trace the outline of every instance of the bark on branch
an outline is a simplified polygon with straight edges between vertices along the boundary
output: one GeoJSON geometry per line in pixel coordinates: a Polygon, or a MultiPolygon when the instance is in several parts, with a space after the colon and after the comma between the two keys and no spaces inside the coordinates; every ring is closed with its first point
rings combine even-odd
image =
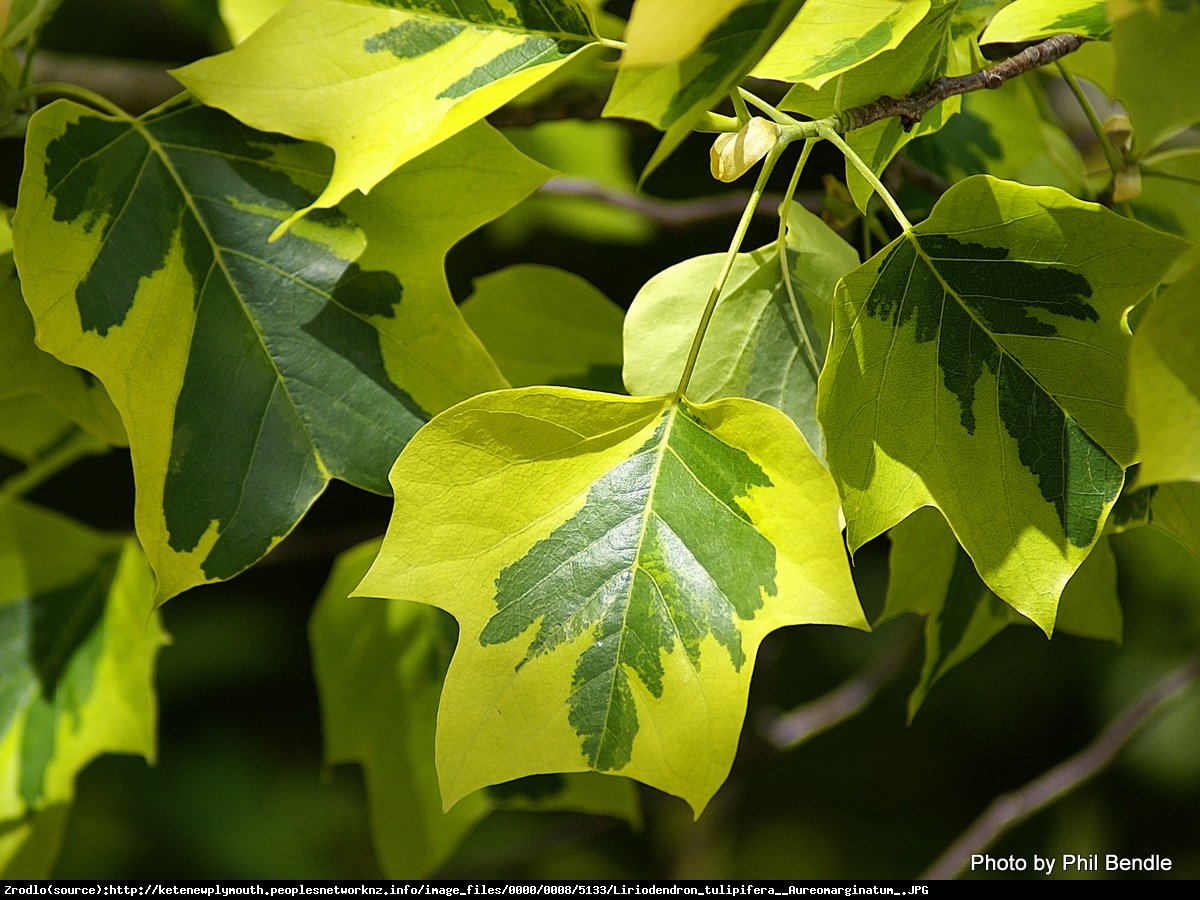
{"type": "Polygon", "coordinates": [[[884,96],[867,104],[847,110],[838,117],[839,122],[838,131],[843,133],[861,128],[887,118],[898,117],[905,131],[911,130],[933,106],[953,96],[985,89],[996,89],[1009,80],[1033,69],[1049,64],[1078,49],[1085,43],[1086,39],[1075,34],[1058,34],[1046,39],[995,65],[967,75],[952,77],[941,76],[925,87],[901,99],[884,96]]]}

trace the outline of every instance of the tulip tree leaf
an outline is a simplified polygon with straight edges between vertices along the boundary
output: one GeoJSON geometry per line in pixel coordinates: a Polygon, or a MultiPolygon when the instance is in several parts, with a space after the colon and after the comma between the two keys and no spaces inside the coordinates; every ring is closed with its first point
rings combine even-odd
{"type": "Polygon", "coordinates": [[[175,72],[177,78],[207,105],[219,107],[255,128],[327,144],[338,155],[327,186],[299,212],[334,206],[354,190],[367,192],[398,167],[477,121],[551,73],[573,55],[596,40],[586,12],[575,0],[472,0],[296,0],[232,51],[195,62],[175,72]]]}
{"type": "Polygon", "coordinates": [[[85,432],[53,406],[43,396],[33,393],[24,393],[0,399],[0,453],[30,466],[70,446],[72,450],[98,454],[107,451],[109,444],[85,432]]]}
{"type": "MultiPolygon", "coordinates": [[[[909,719],[913,719],[933,685],[953,668],[968,659],[1011,624],[1028,621],[989,590],[937,510],[922,508],[891,530],[890,577],[881,622],[907,612],[924,617],[925,657],[919,681],[909,698],[909,719]]],[[[1069,634],[1121,642],[1122,614],[1117,588],[1116,563],[1107,539],[1100,540],[1063,591],[1056,629],[1069,634]]]]}
{"type": "Polygon", "coordinates": [[[1200,267],[1192,269],[1156,299],[1139,326],[1130,357],[1129,405],[1137,427],[1142,463],[1138,477],[1138,485],[1178,481],[1200,482],[1200,359],[1197,355],[1195,342],[1200,330],[1200,267]]]}
{"type": "Polygon", "coordinates": [[[61,4],[63,0],[12,0],[8,5],[8,17],[0,23],[4,26],[0,35],[0,48],[17,47],[49,20],[61,4]]]}
{"type": "Polygon", "coordinates": [[[788,24],[800,5],[801,0],[742,0],[688,55],[670,64],[651,68],[621,67],[604,111],[604,116],[632,118],[647,122],[666,133],[648,163],[643,178],[653,171],[690,133],[698,118],[704,114],[746,75],[788,24]]]}
{"type": "Polygon", "coordinates": [[[1077,194],[1085,190],[1085,168],[1081,155],[1067,134],[1058,126],[1043,119],[1039,104],[1038,83],[1019,78],[1008,81],[998,89],[974,92],[963,96],[961,111],[949,119],[939,131],[909,145],[905,152],[910,158],[936,172],[952,183],[970,175],[985,174],[1026,184],[1052,186],[1077,194]]]}
{"type": "MultiPolygon", "coordinates": [[[[786,412],[820,456],[825,446],[816,417],[816,382],[829,343],[831,295],[839,278],[858,265],[858,254],[822,221],[795,203],[789,209],[785,251],[791,291],[785,277],[777,242],[738,255],[700,351],[688,394],[698,401],[740,396],[765,402],[786,412]]],[[[704,307],[725,255],[713,254],[684,261],[654,276],[637,294],[625,322],[625,382],[630,393],[648,395],[668,393],[676,387],[704,307]]]]}
{"type": "Polygon", "coordinates": [[[584,774],[559,777],[555,783],[531,787],[517,783],[474,793],[443,813],[434,761],[438,698],[454,644],[453,624],[445,614],[423,604],[347,597],[367,572],[381,544],[377,539],[339,555],[313,615],[310,628],[316,679],[321,699],[327,763],[360,763],[365,774],[374,842],[381,865],[389,878],[425,878],[448,857],[479,820],[498,808],[571,809],[641,821],[632,782],[584,774]]]}
{"type": "Polygon", "coordinates": [[[1200,485],[1192,482],[1174,482],[1165,484],[1150,485],[1122,495],[1113,511],[1112,520],[1115,532],[1123,532],[1142,525],[1151,525],[1171,536],[1195,556],[1200,558],[1200,485]]]}
{"type": "Polygon", "coordinates": [[[544,177],[485,126],[439,148],[381,191],[377,204],[356,198],[353,221],[342,211],[329,211],[273,244],[266,237],[289,210],[310,200],[328,169],[327,150],[252,131],[219,111],[191,105],[172,105],[137,120],[114,119],[62,101],[41,111],[32,122],[18,218],[16,255],[26,295],[46,347],[64,361],[94,373],[108,389],[129,431],[137,488],[136,523],[165,599],[197,583],[230,577],[256,561],[291,529],[333,476],[377,492],[387,492],[386,472],[400,449],[428,416],[471,394],[506,384],[451,303],[442,268],[443,253],[489,212],[496,215],[528,193],[544,177]],[[488,200],[447,216],[459,197],[489,191],[488,200]]]}
{"type": "MultiPolygon", "coordinates": [[[[782,108],[816,118],[826,117],[872,101],[885,94],[899,98],[941,76],[962,74],[970,68],[970,60],[960,59],[955,42],[956,4],[933,5],[921,21],[906,34],[897,47],[879,53],[817,89],[802,82],[793,86],[780,104],[782,108]]],[[[937,131],[961,106],[961,97],[955,96],[935,105],[912,130],[906,131],[898,118],[888,118],[850,132],[846,137],[848,143],[876,174],[880,174],[898,151],[914,138],[937,131]]],[[[855,167],[847,163],[846,182],[860,210],[865,210],[873,189],[855,167]]]]}
{"type": "Polygon", "coordinates": [[[834,302],[834,337],[820,387],[818,408],[829,460],[842,493],[852,550],[926,504],[939,507],[990,589],[1049,633],[1062,589],[1094,544],[1136,452],[1132,423],[1124,412],[1125,374],[1130,336],[1124,323],[1127,311],[1154,286],[1186,244],[1051,188],[1033,188],[978,175],[957,183],[940,199],[929,217],[841,281],[834,302]]]}
{"type": "Polygon", "coordinates": [[[1113,24],[1108,15],[1106,0],[1015,0],[995,15],[981,38],[980,43],[1020,43],[1042,39],[1061,33],[1074,33],[1095,39],[1104,38],[1111,32],[1113,24]]]}
{"type": "Polygon", "coordinates": [[[165,638],[153,608],[153,577],[135,540],[96,533],[54,514],[18,501],[0,501],[0,706],[0,827],[0,872],[28,865],[19,861],[29,851],[24,833],[34,840],[56,810],[72,800],[76,775],[93,759],[104,753],[129,753],[154,759],[156,706],[153,684],[154,661],[165,638]]]}
{"type": "Polygon", "coordinates": [[[448,673],[439,712],[437,762],[443,800],[448,806],[478,788],[530,774],[596,771],[628,776],[682,797],[699,813],[723,781],[733,760],[758,644],[767,633],[783,625],[817,622],[865,627],[840,539],[835,492],[826,472],[785,415],[744,398],[698,405],[659,398],[623,398],[559,388],[526,388],[475,397],[433,419],[399,458],[391,476],[397,505],[380,555],[358,593],[441,605],[459,621],[459,642],[448,673]]]}
{"type": "Polygon", "coordinates": [[[707,35],[741,4],[743,0],[696,0],[684,6],[673,0],[637,0],[633,7],[624,38],[626,44],[621,61],[624,66],[650,66],[671,63],[695,51],[707,35]]]}
{"type": "Polygon", "coordinates": [[[922,21],[930,8],[929,0],[808,0],[778,40],[754,70],[756,76],[806,85],[817,90],[827,82],[886,51],[897,47],[907,34],[922,21]]]}
{"type": "Polygon", "coordinates": [[[460,306],[465,319],[487,348],[512,386],[553,385],[611,391],[621,391],[622,328],[624,312],[586,280],[574,274],[548,266],[526,264],[513,266],[477,279],[473,294],[460,306]]]}
{"type": "Polygon", "coordinates": [[[1195,49],[1200,43],[1200,4],[1171,2],[1156,10],[1143,5],[1130,15],[1118,19],[1113,29],[1112,40],[1116,62],[1113,89],[1116,97],[1124,106],[1133,126],[1137,148],[1144,153],[1167,138],[1200,121],[1200,69],[1194,62],[1195,49]]]}
{"type": "Polygon", "coordinates": [[[219,0],[218,4],[219,14],[233,44],[239,44],[272,16],[288,5],[291,0],[219,0]]]}
{"type": "Polygon", "coordinates": [[[1193,242],[1200,242],[1200,150],[1193,148],[1179,148],[1155,154],[1143,160],[1140,165],[1142,192],[1133,203],[1137,219],[1158,228],[1181,236],[1193,242]]]}
{"type": "MultiPolygon", "coordinates": [[[[4,361],[0,371],[0,401],[31,392],[43,397],[62,417],[74,422],[98,440],[114,445],[125,445],[127,441],[119,414],[104,389],[90,373],[64,364],[35,346],[33,321],[23,299],[12,256],[0,257],[0,360],[4,361]]],[[[10,424],[13,418],[5,417],[10,424]]]]}

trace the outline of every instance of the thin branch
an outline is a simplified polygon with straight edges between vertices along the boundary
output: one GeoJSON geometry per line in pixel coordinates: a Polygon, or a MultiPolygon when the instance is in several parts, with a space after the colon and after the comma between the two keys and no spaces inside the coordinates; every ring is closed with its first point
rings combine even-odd
{"type": "Polygon", "coordinates": [[[760,731],[769,743],[781,750],[795,747],[819,734],[852,718],[866,708],[883,689],[899,676],[916,641],[917,633],[911,631],[906,638],[894,642],[881,653],[861,672],[826,695],[786,713],[778,714],[760,725],[760,731]]]}
{"type": "Polygon", "coordinates": [[[984,812],[930,867],[921,878],[928,879],[946,879],[955,877],[965,869],[973,856],[989,846],[1010,829],[1069,793],[1095,776],[1110,764],[1128,741],[1160,711],[1200,679],[1200,654],[1196,654],[1178,668],[1153,685],[1127,708],[1085,749],[1017,790],[997,797],[984,812]]]}
{"type": "Polygon", "coordinates": [[[1014,77],[1057,60],[1081,47],[1087,39],[1075,34],[1059,34],[1046,39],[995,65],[967,75],[952,77],[940,77],[918,91],[900,99],[884,96],[867,104],[847,110],[838,117],[838,131],[843,132],[858,129],[887,118],[898,117],[906,131],[912,129],[931,108],[949,97],[984,89],[995,89],[1014,77]]]}
{"type": "Polygon", "coordinates": [[[33,60],[32,80],[36,82],[65,82],[85,87],[107,98],[127,112],[136,115],[154,108],[182,91],[183,87],[168,74],[166,64],[68,55],[39,49],[33,60]]]}
{"type": "MultiPolygon", "coordinates": [[[[564,176],[550,179],[537,192],[549,196],[581,197],[596,200],[643,214],[666,228],[684,228],[695,224],[739,216],[743,212],[750,197],[749,192],[734,192],[689,200],[665,200],[602,184],[590,179],[564,176]]],[[[756,216],[775,219],[783,194],[765,194],[756,211],[756,216]]],[[[800,192],[793,198],[815,214],[821,213],[823,198],[821,192],[800,192]]]]}

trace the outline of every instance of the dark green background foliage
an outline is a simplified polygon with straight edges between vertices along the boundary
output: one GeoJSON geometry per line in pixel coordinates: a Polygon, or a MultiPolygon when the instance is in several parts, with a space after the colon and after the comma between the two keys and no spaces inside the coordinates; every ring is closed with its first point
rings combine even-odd
{"type": "MultiPolygon", "coordinates": [[[[438,873],[450,877],[626,877],[895,878],[918,874],[997,794],[1019,786],[1086,744],[1128,702],[1162,673],[1162,661],[1200,645],[1200,562],[1158,531],[1143,529],[1114,538],[1126,626],[1123,647],[1059,635],[1050,643],[1034,628],[1011,628],[938,684],[911,725],[905,724],[906,696],[919,675],[919,651],[866,713],[790,752],[774,751],[755,729],[767,714],[819,696],[862,668],[889,642],[908,641],[918,628],[910,617],[886,624],[873,635],[830,628],[789,629],[770,635],[760,650],[741,750],[729,781],[698,823],[682,801],[645,789],[645,829],[576,814],[494,813],[438,873]]],[[[322,777],[320,719],[305,626],[335,554],[385,529],[390,501],[335,482],[278,551],[234,582],[197,588],[163,607],[164,624],[174,639],[159,662],[160,744],[156,767],[134,758],[105,756],[82,773],[55,876],[63,878],[379,878],[371,843],[362,778],[357,767],[338,767],[322,777]]],[[[1173,877],[1200,878],[1200,699],[1194,690],[1093,783],[1014,831],[993,848],[996,855],[1161,854],[1174,859],[1173,877]]],[[[501,246],[484,229],[453,249],[446,270],[456,299],[466,298],[472,279],[517,262],[553,263],[582,275],[624,307],[651,276],[682,259],[726,249],[733,219],[661,231],[649,243],[621,248],[540,232],[501,246]]],[[[223,48],[213,0],[67,0],[42,39],[47,48],[183,63],[223,48]]],[[[118,451],[74,465],[29,498],[99,527],[132,528],[133,488],[128,451],[118,451]]],[[[707,141],[693,137],[656,173],[649,186],[662,197],[695,196],[720,189],[707,177],[707,141]]],[[[881,538],[858,551],[853,572],[869,618],[880,610],[887,579],[887,542],[881,538]]],[[[0,142],[0,200],[14,205],[22,143],[0,142]]],[[[800,190],[819,190],[821,173],[840,172],[840,156],[822,145],[810,164],[800,190]]],[[[958,386],[964,426],[970,421],[971,381],[991,359],[963,360],[964,383],[958,386]]],[[[635,164],[648,160],[659,138],[651,129],[633,125],[635,164]]],[[[1087,316],[1086,296],[1062,273],[1062,292],[1069,314],[1087,316]]],[[[744,246],[759,247],[775,237],[775,222],[765,217],[753,225],[744,246]]],[[[498,628],[494,640],[510,640],[533,624],[527,617],[498,628]]],[[[949,255],[972,257],[976,246],[958,243],[949,255]]],[[[769,188],[782,191],[789,173],[780,169],[769,188]]],[[[736,659],[737,633],[719,638],[736,659]]],[[[0,477],[18,469],[0,456],[0,477]]],[[[928,201],[910,187],[905,201],[928,201]]]]}

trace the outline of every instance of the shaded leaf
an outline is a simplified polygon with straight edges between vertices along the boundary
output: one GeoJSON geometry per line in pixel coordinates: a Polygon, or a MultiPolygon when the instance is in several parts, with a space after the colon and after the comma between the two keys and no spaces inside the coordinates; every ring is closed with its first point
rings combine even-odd
{"type": "Polygon", "coordinates": [[[154,758],[156,707],[153,685],[153,664],[164,639],[157,613],[152,613],[153,578],[135,541],[99,534],[52,513],[13,500],[0,501],[0,771],[7,773],[0,787],[0,846],[7,858],[0,860],[0,872],[37,863],[26,855],[39,850],[26,842],[45,828],[54,833],[57,810],[72,800],[76,775],[92,760],[103,753],[129,753],[154,758]]]}
{"type": "Polygon", "coordinates": [[[112,445],[126,445],[127,441],[120,416],[101,384],[89,372],[62,363],[35,345],[33,321],[23,299],[20,285],[11,256],[0,257],[0,361],[0,400],[28,393],[35,393],[46,400],[63,418],[75,423],[99,440],[112,445]]]}
{"type": "Polygon", "coordinates": [[[1195,47],[1200,46],[1200,4],[1170,2],[1157,11],[1144,5],[1131,15],[1117,19],[1113,29],[1112,40],[1116,62],[1113,91],[1124,107],[1133,125],[1138,149],[1144,153],[1167,138],[1200,121],[1200,68],[1194,64],[1195,47]]]}
{"type": "Polygon", "coordinates": [[[107,443],[85,433],[41,396],[29,392],[0,399],[0,452],[29,466],[71,443],[85,444],[88,453],[101,453],[110,447],[107,443]]]}
{"type": "Polygon", "coordinates": [[[1184,147],[1155,154],[1141,161],[1142,190],[1134,205],[1138,219],[1158,228],[1181,236],[1193,242],[1200,242],[1200,149],[1184,147]]]}
{"type": "Polygon", "coordinates": [[[939,507],[990,589],[1049,633],[1062,589],[1093,546],[1123,483],[1123,469],[1137,457],[1132,425],[1123,408],[1129,342],[1125,313],[1153,286],[1186,244],[1051,188],[1032,188],[977,175],[958,183],[940,199],[929,217],[841,281],[834,301],[834,340],[821,380],[818,409],[829,461],[842,492],[850,546],[853,550],[926,504],[939,507]]]}
{"type": "Polygon", "coordinates": [[[297,216],[311,209],[333,207],[354,190],[367,192],[400,166],[477,121],[546,76],[595,38],[585,10],[574,0],[524,0],[495,4],[489,0],[461,4],[448,0],[296,0],[234,50],[195,62],[173,74],[204,103],[223,109],[253,127],[322,143],[334,149],[337,157],[327,185],[317,198],[306,201],[297,216]]]}
{"type": "Polygon", "coordinates": [[[622,52],[622,65],[635,66],[661,65],[673,62],[695,51],[707,35],[741,4],[742,0],[696,0],[684,6],[673,0],[638,0],[634,3],[625,35],[626,47],[622,52]]]}
{"type": "Polygon", "coordinates": [[[449,805],[478,788],[530,774],[592,770],[628,776],[682,797],[699,813],[724,779],[734,756],[756,651],[763,636],[782,625],[818,622],[865,627],[840,540],[835,493],[827,475],[786,416],[747,399],[675,405],[662,398],[622,398],[565,389],[528,388],[474,397],[433,420],[405,450],[392,473],[396,505],[382,552],[357,592],[436,604],[455,615],[460,639],[448,673],[439,714],[437,757],[443,800],[449,805]]]}
{"type": "Polygon", "coordinates": [[[1200,360],[1196,348],[1196,337],[1200,332],[1200,271],[1200,267],[1191,270],[1156,299],[1139,325],[1130,356],[1129,407],[1136,423],[1142,463],[1138,476],[1138,485],[1178,481],[1200,481],[1200,360]]]}
{"type": "MultiPolygon", "coordinates": [[[[990,591],[977,574],[969,556],[962,549],[939,512],[924,507],[890,530],[889,584],[880,623],[908,612],[924,617],[925,656],[920,678],[909,698],[908,713],[910,720],[915,716],[932,686],[953,668],[971,657],[1007,626],[1027,621],[990,591]]],[[[1063,590],[1056,630],[1082,636],[1121,642],[1122,614],[1117,588],[1116,563],[1107,540],[1099,542],[1063,590]]]]}
{"type": "Polygon", "coordinates": [[[742,0],[703,40],[695,50],[677,62],[654,68],[622,67],[604,110],[604,116],[631,118],[647,122],[666,133],[643,172],[644,179],[689,135],[695,122],[730,91],[751,69],[786,26],[800,5],[801,0],[742,0]]]}
{"type": "Polygon", "coordinates": [[[952,183],[970,175],[985,174],[1026,184],[1056,187],[1077,195],[1086,189],[1084,161],[1068,135],[1059,126],[1042,119],[1037,93],[1041,87],[1026,79],[1013,79],[997,89],[963,95],[961,111],[947,121],[939,131],[909,145],[906,154],[952,183]]]}
{"type": "Polygon", "coordinates": [[[1112,516],[1114,531],[1120,533],[1142,525],[1151,525],[1171,536],[1195,556],[1200,558],[1200,484],[1189,482],[1176,482],[1164,484],[1152,485],[1123,494],[1114,508],[1112,516]]]}
{"type": "Polygon", "coordinates": [[[1015,0],[997,13],[982,36],[981,43],[1020,43],[1039,40],[1061,33],[1073,33],[1096,39],[1104,38],[1111,32],[1113,24],[1109,17],[1105,0],[1015,0]]]}
{"type": "Polygon", "coordinates": [[[516,387],[544,384],[612,391],[621,391],[622,329],[624,312],[582,277],[551,267],[527,264],[510,267],[475,280],[474,292],[461,307],[464,317],[494,358],[507,380],[516,387]]]}
{"type": "Polygon", "coordinates": [[[897,46],[903,39],[927,14],[931,4],[925,0],[808,0],[754,71],[755,76],[802,84],[818,90],[828,81],[897,46]]]}
{"type": "MultiPolygon", "coordinates": [[[[740,396],[765,402],[786,412],[820,456],[825,445],[816,419],[816,379],[828,345],[833,290],[839,278],[859,264],[857,253],[816,217],[795,203],[789,208],[786,253],[790,292],[776,241],[752,252],[739,254],[700,351],[688,394],[699,401],[740,396]]],[[[668,393],[678,384],[699,320],[725,255],[711,254],[682,262],[655,276],[638,292],[625,323],[625,384],[631,393],[649,395],[668,393]]]]}
{"type": "Polygon", "coordinates": [[[400,601],[348,598],[375,558],[380,542],[376,539],[339,555],[311,619],[310,633],[325,732],[325,755],[328,763],[357,763],[363,767],[367,788],[373,838],[382,868],[390,878],[426,877],[448,857],[479,820],[496,808],[572,809],[639,822],[637,796],[630,781],[579,775],[558,779],[557,783],[525,786],[518,782],[472,794],[444,812],[438,790],[434,754],[438,699],[454,644],[454,628],[449,618],[431,607],[400,601]]]}
{"type": "Polygon", "coordinates": [[[0,34],[0,48],[9,48],[18,46],[33,34],[53,16],[63,0],[12,0],[8,5],[8,19],[0,19],[2,30],[0,34]]]}
{"type": "Polygon", "coordinates": [[[133,122],[99,115],[62,101],[39,112],[32,123],[18,214],[17,259],[25,292],[45,345],[61,359],[93,372],[108,389],[129,431],[137,490],[136,526],[159,580],[160,601],[200,582],[228,578],[255,562],[293,527],[332,476],[377,492],[387,492],[386,471],[404,443],[430,415],[474,393],[505,383],[452,304],[442,270],[444,253],[455,241],[532,190],[544,172],[518,155],[486,126],[458,138],[411,165],[371,201],[356,197],[343,211],[328,211],[273,244],[266,237],[289,210],[310,200],[328,170],[328,151],[250,130],[214,109],[174,104],[133,122]]]}

